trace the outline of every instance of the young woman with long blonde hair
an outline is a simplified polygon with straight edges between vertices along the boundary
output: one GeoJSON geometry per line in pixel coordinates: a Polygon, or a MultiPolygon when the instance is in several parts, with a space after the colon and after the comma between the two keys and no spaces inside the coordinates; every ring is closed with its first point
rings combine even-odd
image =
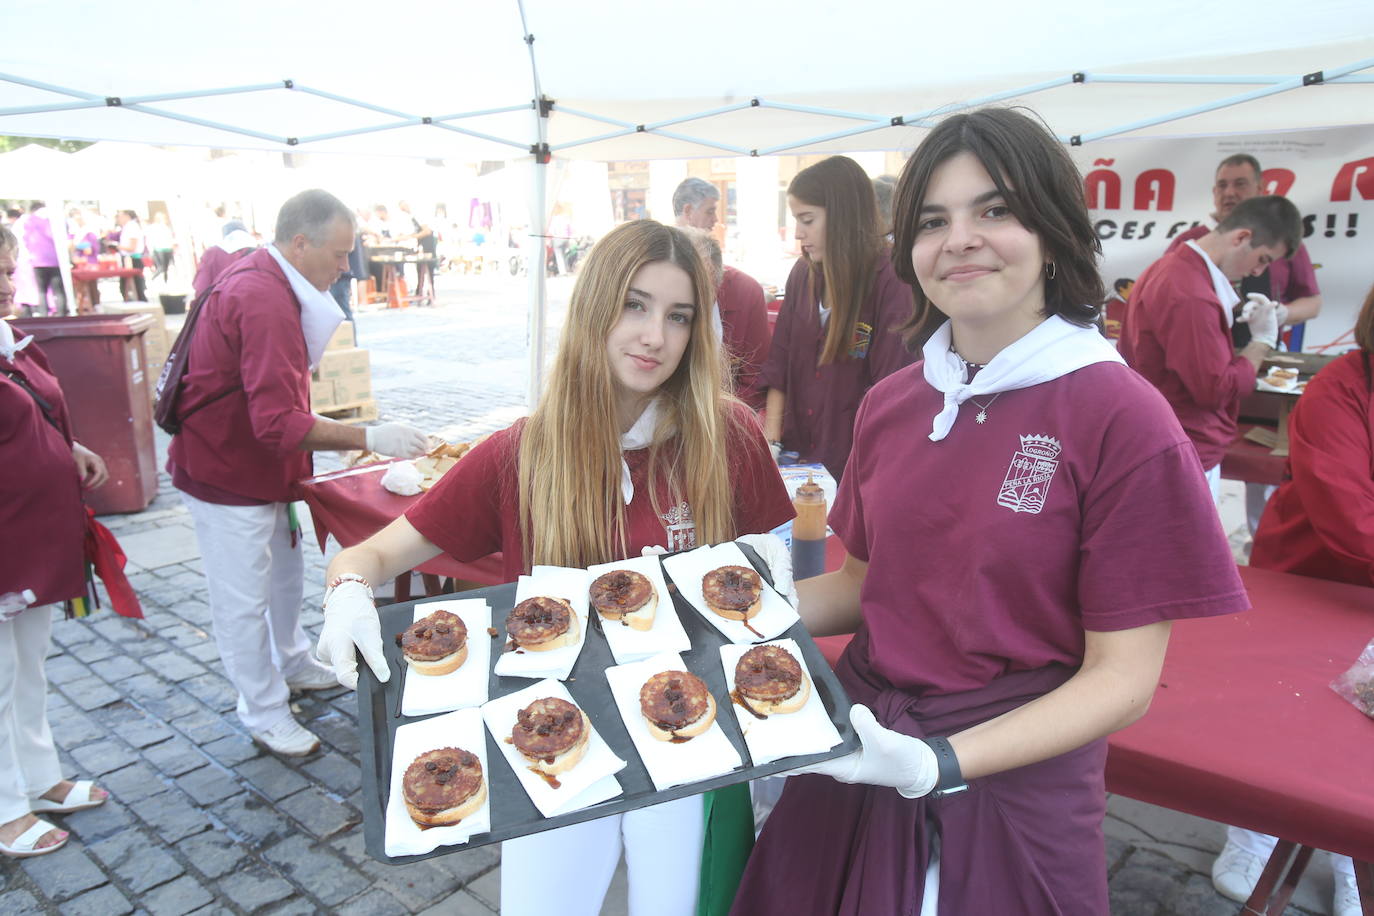
{"type": "MultiPolygon", "coordinates": [[[[319,653],[350,687],[356,685],[355,645],[381,681],[389,677],[368,582],[382,581],[444,553],[466,562],[501,551],[506,580],[514,580],[537,563],[578,567],[636,556],[647,547],[683,549],[771,529],[792,516],[791,504],[756,421],[748,408],[724,392],[721,350],[709,323],[714,291],[707,271],[682,231],[649,221],[623,224],[598,242],[578,276],[548,387],[531,416],[492,436],[465,456],[422,500],[376,536],[339,554],[331,564],[319,653]]],[[[695,912],[704,823],[702,799],[693,797],[507,842],[502,849],[502,912],[509,914],[596,914],[624,847],[629,870],[631,914],[689,914],[695,912]]]]}

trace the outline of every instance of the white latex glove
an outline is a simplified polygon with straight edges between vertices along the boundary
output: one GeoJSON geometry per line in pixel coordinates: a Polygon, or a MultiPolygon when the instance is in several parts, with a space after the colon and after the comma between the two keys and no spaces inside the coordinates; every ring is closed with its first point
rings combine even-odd
{"type": "Polygon", "coordinates": [[[1254,309],[1249,320],[1252,340],[1263,343],[1272,349],[1277,345],[1278,333],[1277,307],[1275,303],[1266,297],[1261,297],[1262,301],[1256,300],[1254,309]]]}
{"type": "Polygon", "coordinates": [[[368,450],[385,456],[408,458],[416,458],[424,455],[428,449],[427,436],[419,430],[406,424],[397,422],[391,422],[366,428],[366,446],[368,450]]]}
{"type": "Polygon", "coordinates": [[[324,623],[315,652],[318,659],[333,668],[340,685],[357,690],[357,664],[354,650],[355,645],[379,681],[386,682],[391,674],[383,652],[379,618],[369,589],[362,582],[344,581],[330,592],[324,604],[324,623]]]}
{"type": "Polygon", "coordinates": [[[781,449],[780,443],[776,442],[768,442],[772,459],[776,464],[779,460],[781,449]]]}
{"type": "Polygon", "coordinates": [[[893,787],[905,798],[920,798],[931,792],[937,784],[939,776],[938,762],[935,754],[925,742],[881,726],[867,706],[855,705],[850,710],[851,722],[862,743],[862,748],[845,756],[802,767],[788,774],[811,773],[830,776],[839,782],[893,787]]]}
{"type": "Polygon", "coordinates": [[[1253,314],[1256,307],[1262,304],[1272,305],[1275,309],[1277,325],[1281,329],[1288,324],[1289,310],[1287,306],[1260,293],[1249,293],[1240,320],[1248,322],[1253,314]]]}
{"type": "Polygon", "coordinates": [[[663,554],[667,552],[665,547],[656,545],[652,546],[647,546],[641,549],[641,556],[655,556],[663,554]]]}
{"type": "Polygon", "coordinates": [[[771,534],[752,534],[740,536],[736,540],[753,548],[768,566],[773,580],[774,589],[785,598],[795,608],[798,603],[798,595],[793,579],[791,553],[779,536],[771,534]]]}

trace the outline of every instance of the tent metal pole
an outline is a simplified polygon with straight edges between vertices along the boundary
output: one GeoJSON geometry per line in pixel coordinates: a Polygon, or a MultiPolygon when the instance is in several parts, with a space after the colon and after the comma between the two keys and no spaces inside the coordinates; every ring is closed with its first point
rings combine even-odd
{"type": "Polygon", "coordinates": [[[633,134],[638,131],[631,127],[622,130],[559,144],[551,145],[551,151],[557,152],[568,148],[590,144],[633,134]]]}
{"type": "MultiPolygon", "coordinates": [[[[1216,100],[1210,103],[1176,111],[1112,128],[1080,135],[1070,141],[1080,144],[1126,133],[1252,101],[1295,89],[1304,88],[1308,83],[1303,76],[1296,76],[1275,85],[1216,100]]],[[[1374,67],[1374,59],[1366,59],[1346,66],[1322,72],[1324,78],[1338,78],[1357,71],[1374,67]]]]}
{"type": "MultiPolygon", "coordinates": [[[[1159,75],[1139,74],[1098,74],[1089,72],[1085,74],[1085,82],[1098,83],[1120,83],[1206,85],[1274,85],[1294,79],[1293,75],[1185,75],[1163,74],[1159,75]]],[[[1374,76],[1362,76],[1350,74],[1334,76],[1324,72],[1324,82],[1362,83],[1374,83],[1374,76]]]]}
{"type": "Polygon", "coordinates": [[[532,192],[530,196],[530,255],[528,259],[529,299],[529,313],[527,338],[529,353],[529,373],[527,393],[527,406],[532,412],[537,405],[543,388],[547,300],[545,257],[547,168],[551,157],[548,145],[548,120],[552,105],[546,103],[542,90],[534,49],[535,38],[528,26],[523,0],[516,0],[522,28],[522,38],[528,50],[534,96],[532,108],[535,118],[535,141],[530,148],[532,156],[532,192]]]}
{"type": "Polygon", "coordinates": [[[545,216],[548,163],[539,161],[544,157],[535,156],[533,160],[532,191],[530,202],[530,229],[528,237],[527,257],[530,301],[528,336],[530,366],[527,402],[531,412],[537,404],[543,387],[547,300],[546,265],[545,245],[547,232],[545,216]]]}
{"type": "Polygon", "coordinates": [[[902,116],[907,124],[924,121],[935,116],[951,114],[955,112],[1068,85],[1073,83],[1072,74],[1033,84],[1006,90],[975,98],[917,112],[902,116]]]}
{"type": "Polygon", "coordinates": [[[890,119],[872,114],[770,101],[765,99],[760,99],[758,107],[764,108],[848,119],[888,123],[890,119]]]}
{"type": "Polygon", "coordinates": [[[561,114],[570,115],[598,122],[632,130],[636,129],[637,125],[631,122],[560,105],[558,110],[561,114]]]}

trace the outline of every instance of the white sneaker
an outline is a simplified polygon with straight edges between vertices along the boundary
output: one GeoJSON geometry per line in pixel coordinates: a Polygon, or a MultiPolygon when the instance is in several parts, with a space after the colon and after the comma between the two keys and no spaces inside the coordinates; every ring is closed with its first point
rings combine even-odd
{"type": "Polygon", "coordinates": [[[1362,910],[1355,878],[1352,872],[1333,863],[1333,869],[1335,885],[1332,910],[1334,916],[1361,916],[1362,910]]]}
{"type": "Polygon", "coordinates": [[[287,687],[293,691],[311,691],[335,688],[341,686],[332,668],[330,668],[312,663],[294,675],[286,679],[287,687]]]}
{"type": "Polygon", "coordinates": [[[250,731],[252,739],[273,752],[284,756],[301,757],[306,756],[316,751],[320,745],[318,737],[298,723],[293,717],[288,715],[276,725],[263,731],[250,731]]]}
{"type": "Polygon", "coordinates": [[[1215,889],[1222,895],[1236,902],[1243,903],[1248,901],[1263,871],[1265,860],[1233,844],[1228,840],[1222,851],[1212,865],[1212,879],[1215,889]]]}

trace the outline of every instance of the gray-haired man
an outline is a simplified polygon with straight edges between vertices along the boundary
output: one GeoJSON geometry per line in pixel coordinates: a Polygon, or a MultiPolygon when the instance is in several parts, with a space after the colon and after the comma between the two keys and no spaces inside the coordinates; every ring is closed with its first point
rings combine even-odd
{"type": "Polygon", "coordinates": [[[681,182],[674,191],[672,201],[675,220],[679,227],[691,227],[710,232],[718,221],[718,203],[720,199],[720,193],[716,186],[701,178],[689,177],[681,182]]]}
{"type": "Polygon", "coordinates": [[[297,482],[311,475],[313,450],[366,448],[387,455],[415,457],[425,450],[425,435],[398,422],[362,429],[317,416],[310,411],[310,374],[343,316],[327,290],[347,264],[354,241],[355,221],[349,209],[327,192],[312,189],[287,200],[278,216],[274,242],[229,266],[200,307],[178,405],[180,428],[169,448],[168,470],[194,520],[209,592],[214,635],[228,677],[239,693],[238,715],[255,740],[281,755],[304,756],[319,747],[318,738],[295,721],[289,707],[290,690],[334,687],[333,673],[314,660],[299,620],[303,596],[303,554],[290,502],[299,496],[297,482]]]}

